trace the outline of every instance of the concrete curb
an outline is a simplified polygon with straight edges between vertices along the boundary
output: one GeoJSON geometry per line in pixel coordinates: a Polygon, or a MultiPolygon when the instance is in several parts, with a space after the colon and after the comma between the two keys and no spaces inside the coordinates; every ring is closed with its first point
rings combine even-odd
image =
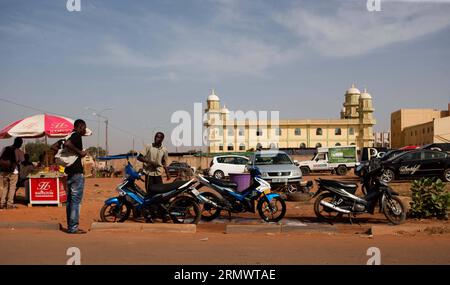
{"type": "Polygon", "coordinates": [[[130,223],[108,223],[94,222],[91,226],[90,231],[110,231],[141,232],[164,233],[196,233],[196,224],[152,224],[130,223]]]}
{"type": "Polygon", "coordinates": [[[336,233],[337,231],[337,227],[333,225],[312,224],[308,224],[304,226],[283,225],[282,224],[281,231],[283,233],[297,233],[295,232],[304,233],[313,232],[332,233],[336,233]]]}
{"type": "Polygon", "coordinates": [[[225,231],[226,234],[239,233],[281,233],[281,225],[275,224],[263,224],[259,225],[227,225],[225,231]]]}
{"type": "Polygon", "coordinates": [[[0,228],[5,229],[30,229],[51,230],[55,230],[59,231],[61,227],[62,226],[58,223],[40,222],[0,222],[0,228]]]}
{"type": "Polygon", "coordinates": [[[427,227],[430,227],[426,225],[394,225],[377,225],[371,227],[369,233],[370,234],[374,236],[379,235],[397,235],[405,233],[414,234],[420,232],[424,232],[427,227]]]}

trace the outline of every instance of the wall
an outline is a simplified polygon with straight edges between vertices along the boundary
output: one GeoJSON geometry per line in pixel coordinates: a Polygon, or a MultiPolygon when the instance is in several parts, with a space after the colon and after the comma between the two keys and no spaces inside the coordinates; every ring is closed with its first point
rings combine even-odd
{"type": "Polygon", "coordinates": [[[433,119],[440,118],[445,115],[446,112],[434,109],[401,109],[391,114],[391,131],[392,135],[391,139],[393,148],[399,148],[408,144],[405,140],[405,136],[402,135],[402,131],[408,127],[426,123],[431,122],[433,119]]]}

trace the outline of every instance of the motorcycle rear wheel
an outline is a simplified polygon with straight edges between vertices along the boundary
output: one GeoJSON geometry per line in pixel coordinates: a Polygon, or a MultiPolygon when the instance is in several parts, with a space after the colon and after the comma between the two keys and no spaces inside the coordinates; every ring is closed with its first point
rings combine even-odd
{"type": "Polygon", "coordinates": [[[398,225],[404,222],[406,218],[406,208],[404,204],[400,199],[400,198],[396,196],[393,196],[389,197],[385,197],[385,202],[383,206],[383,212],[387,219],[392,223],[396,225],[398,225]]]}
{"type": "Polygon", "coordinates": [[[329,193],[330,192],[327,192],[320,194],[317,198],[314,204],[314,211],[318,219],[324,221],[329,222],[333,222],[341,218],[343,214],[327,207],[320,204],[321,201],[324,200],[330,203],[335,200],[335,194],[329,193]]]}
{"type": "MultiPolygon", "coordinates": [[[[222,209],[217,208],[210,204],[206,203],[204,203],[201,215],[201,219],[208,222],[213,220],[220,216],[221,210],[222,209]]],[[[221,204],[221,201],[219,197],[213,193],[209,192],[202,192],[201,195],[219,205],[221,204]]]]}
{"type": "Polygon", "coordinates": [[[201,211],[200,207],[196,201],[192,198],[187,196],[179,196],[172,201],[168,209],[169,214],[173,222],[179,224],[196,224],[200,221],[201,217],[201,211]]]}
{"type": "Polygon", "coordinates": [[[106,205],[106,204],[101,208],[100,213],[100,217],[102,222],[118,223],[122,223],[126,221],[129,217],[131,212],[131,206],[125,203],[124,203],[119,206],[118,204],[114,204],[106,205]]]}

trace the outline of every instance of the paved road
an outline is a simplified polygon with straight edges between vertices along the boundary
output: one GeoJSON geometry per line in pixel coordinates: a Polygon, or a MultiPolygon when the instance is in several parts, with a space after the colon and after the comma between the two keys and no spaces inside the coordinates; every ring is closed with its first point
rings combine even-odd
{"type": "Polygon", "coordinates": [[[381,264],[450,264],[450,235],[395,235],[370,238],[364,235],[352,234],[328,234],[324,233],[304,234],[227,234],[212,232],[204,232],[193,234],[120,233],[114,232],[91,232],[85,235],[75,236],[56,231],[22,230],[14,230],[0,229],[0,264],[65,264],[70,257],[65,254],[70,246],[81,249],[81,264],[249,264],[366,264],[368,259],[367,250],[371,247],[378,247],[381,252],[381,264]]]}

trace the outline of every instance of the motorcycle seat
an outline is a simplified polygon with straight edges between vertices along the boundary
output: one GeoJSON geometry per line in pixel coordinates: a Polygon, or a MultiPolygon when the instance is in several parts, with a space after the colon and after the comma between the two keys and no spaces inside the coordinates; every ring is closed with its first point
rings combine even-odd
{"type": "Polygon", "coordinates": [[[352,191],[354,193],[358,187],[358,185],[354,183],[346,183],[338,181],[333,180],[329,180],[321,179],[320,182],[324,184],[328,184],[328,185],[337,187],[352,191]]]}
{"type": "Polygon", "coordinates": [[[149,190],[149,195],[160,194],[169,192],[179,188],[180,187],[188,182],[189,181],[176,181],[176,182],[164,184],[160,184],[150,185],[149,190]]]}
{"type": "Polygon", "coordinates": [[[205,177],[205,179],[209,181],[211,183],[215,184],[219,186],[225,187],[232,188],[236,189],[238,186],[237,184],[233,182],[225,181],[218,179],[217,179],[213,177],[205,177]]]}

